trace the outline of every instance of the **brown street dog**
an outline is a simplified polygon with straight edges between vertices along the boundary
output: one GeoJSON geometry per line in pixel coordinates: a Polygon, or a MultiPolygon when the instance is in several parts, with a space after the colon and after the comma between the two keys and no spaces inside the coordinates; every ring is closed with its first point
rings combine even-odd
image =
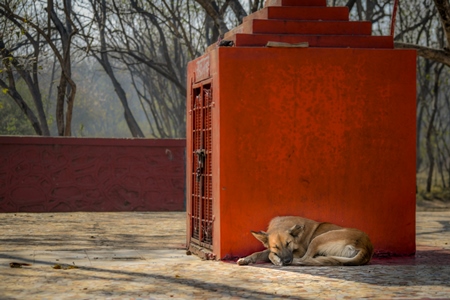
{"type": "Polygon", "coordinates": [[[276,217],[271,220],[267,231],[251,232],[267,249],[263,251],[254,253],[244,258],[240,258],[236,263],[240,265],[245,265],[258,262],[271,262],[275,265],[281,266],[286,265],[321,266],[346,265],[363,265],[369,263],[373,254],[373,246],[367,234],[359,230],[350,228],[345,228],[329,223],[323,223],[296,216],[285,216],[283,217],[276,217]]]}

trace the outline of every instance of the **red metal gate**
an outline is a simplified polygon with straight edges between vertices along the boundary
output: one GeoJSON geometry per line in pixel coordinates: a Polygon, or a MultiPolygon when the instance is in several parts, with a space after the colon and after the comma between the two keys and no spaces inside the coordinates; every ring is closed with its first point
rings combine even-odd
{"type": "Polygon", "coordinates": [[[190,211],[191,233],[191,243],[206,249],[212,249],[213,235],[212,192],[212,104],[212,87],[211,82],[203,82],[193,86],[191,105],[191,120],[192,124],[191,139],[192,143],[191,164],[190,168],[191,172],[191,204],[190,211]]]}

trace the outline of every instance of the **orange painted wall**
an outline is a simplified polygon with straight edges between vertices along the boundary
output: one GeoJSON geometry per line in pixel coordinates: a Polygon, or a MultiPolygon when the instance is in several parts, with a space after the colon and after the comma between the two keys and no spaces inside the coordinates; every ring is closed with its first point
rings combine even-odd
{"type": "MultiPolygon", "coordinates": [[[[219,259],[242,256],[263,248],[249,231],[265,229],[271,217],[281,215],[295,215],[361,229],[369,233],[378,254],[411,255],[415,250],[415,52],[408,50],[281,48],[218,48],[198,60],[209,58],[209,70],[213,88],[213,162],[214,230],[213,251],[219,259]]],[[[188,82],[196,81],[195,72],[199,65],[194,61],[188,65],[188,82]]],[[[190,158],[188,154],[187,168],[190,173],[190,158]]],[[[188,134],[187,153],[191,151],[188,134]]],[[[188,202],[190,181],[188,176],[188,202]]]]}

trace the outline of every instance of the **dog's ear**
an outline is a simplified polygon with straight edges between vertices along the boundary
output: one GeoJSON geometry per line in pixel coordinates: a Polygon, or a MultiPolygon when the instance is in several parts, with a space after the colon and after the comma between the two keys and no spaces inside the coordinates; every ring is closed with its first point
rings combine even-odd
{"type": "Polygon", "coordinates": [[[251,231],[251,232],[255,238],[262,242],[265,247],[268,247],[268,234],[266,232],[262,231],[257,232],[253,231],[251,231]]]}
{"type": "Polygon", "coordinates": [[[303,230],[304,229],[304,225],[301,225],[297,224],[295,225],[289,229],[288,233],[294,237],[297,237],[303,230]]]}

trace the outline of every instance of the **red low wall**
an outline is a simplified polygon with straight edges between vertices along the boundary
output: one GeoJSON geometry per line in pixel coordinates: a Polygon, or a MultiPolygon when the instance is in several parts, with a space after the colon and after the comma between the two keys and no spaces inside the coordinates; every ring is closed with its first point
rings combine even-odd
{"type": "Polygon", "coordinates": [[[80,211],[181,211],[185,209],[185,140],[137,139],[117,139],[38,137],[0,137],[0,212],[57,212],[80,211]]]}

